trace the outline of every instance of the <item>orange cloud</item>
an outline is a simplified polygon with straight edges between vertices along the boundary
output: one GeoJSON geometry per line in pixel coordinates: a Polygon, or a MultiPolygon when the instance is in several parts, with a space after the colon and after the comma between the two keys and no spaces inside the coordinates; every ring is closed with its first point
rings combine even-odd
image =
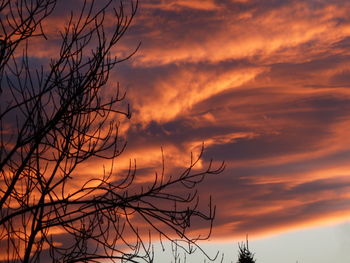
{"type": "Polygon", "coordinates": [[[184,114],[196,104],[210,97],[229,89],[237,87],[251,80],[263,71],[263,68],[246,68],[237,70],[229,70],[221,74],[217,75],[216,69],[204,72],[190,69],[180,69],[166,77],[160,79],[153,83],[154,87],[152,93],[145,94],[144,96],[139,96],[139,91],[135,94],[131,91],[130,95],[131,100],[135,102],[134,106],[138,113],[135,117],[138,121],[147,123],[152,120],[160,122],[170,121],[180,114],[184,114]],[[155,105],[154,101],[158,101],[155,105]]]}
{"type": "MultiPolygon", "coordinates": [[[[313,8],[307,3],[296,2],[291,4],[267,11],[261,14],[253,13],[243,15],[230,9],[218,10],[215,15],[200,17],[194,20],[185,19],[186,28],[182,27],[182,23],[171,23],[160,26],[158,19],[165,19],[157,16],[144,24],[145,19],[140,19],[143,26],[148,26],[151,38],[144,42],[142,49],[134,58],[135,65],[146,67],[171,63],[190,62],[194,63],[201,62],[215,63],[232,59],[248,58],[254,61],[259,60],[265,63],[288,61],[304,61],[329,49],[335,43],[349,35],[349,24],[345,23],[339,24],[337,19],[346,16],[349,5],[342,6],[330,4],[313,8]],[[300,46],[309,44],[313,43],[309,47],[305,46],[301,51],[300,46]],[[204,24],[201,28],[198,19],[204,24]],[[309,49],[307,53],[303,52],[305,48],[309,49]],[[183,33],[178,35],[179,30],[183,33]],[[158,34],[153,35],[154,31],[158,34]],[[221,17],[220,21],[217,17],[221,17]]],[[[187,3],[195,4],[194,0],[187,3]]]]}
{"type": "Polygon", "coordinates": [[[184,0],[169,0],[165,1],[163,0],[156,4],[146,3],[141,4],[141,8],[152,8],[166,10],[180,11],[185,8],[203,10],[214,10],[219,8],[217,4],[216,4],[214,0],[201,0],[203,1],[197,0],[188,1],[184,0]]]}
{"type": "MultiPolygon", "coordinates": [[[[227,162],[227,171],[222,175],[204,182],[201,189],[204,197],[211,193],[218,204],[218,214],[214,235],[224,239],[248,233],[253,236],[263,235],[342,220],[349,216],[348,209],[350,181],[348,130],[350,129],[349,102],[350,97],[349,58],[350,25],[347,18],[350,7],[348,3],[326,2],[321,5],[304,2],[285,2],[278,4],[268,1],[258,2],[241,0],[223,1],[218,4],[214,1],[194,1],[146,1],[141,3],[139,13],[127,36],[113,54],[127,54],[137,41],[142,41],[141,49],[131,60],[119,65],[117,73],[111,75],[112,82],[121,81],[121,86],[127,88],[134,115],[132,121],[123,123],[121,135],[130,139],[127,150],[116,161],[116,179],[128,169],[129,161],[135,158],[138,169],[136,183],[148,183],[154,179],[154,172],[160,170],[162,165],[161,146],[164,150],[166,171],[170,174],[189,164],[189,152],[196,151],[203,141],[208,149],[198,167],[205,167],[210,157],[227,162]]],[[[103,166],[110,169],[110,164],[95,159],[80,166],[76,174],[90,178],[103,174],[103,166]]],[[[33,56],[39,58],[55,57],[54,39],[51,46],[42,41],[35,42],[36,49],[33,56]]],[[[60,22],[59,16],[47,20],[48,34],[55,33],[60,22]]],[[[72,189],[78,188],[80,181],[71,183],[72,189]]],[[[193,231],[203,231],[202,225],[197,225],[193,231]]],[[[108,93],[114,93],[112,85],[108,89],[108,93]]]]}

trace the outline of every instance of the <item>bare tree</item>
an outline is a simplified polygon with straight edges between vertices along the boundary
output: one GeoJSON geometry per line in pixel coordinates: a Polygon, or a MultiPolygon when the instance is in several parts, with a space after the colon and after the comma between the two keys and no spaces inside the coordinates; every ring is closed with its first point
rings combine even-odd
{"type": "Polygon", "coordinates": [[[164,159],[162,172],[154,175],[153,183],[141,186],[135,182],[137,165],[133,162],[124,176],[114,176],[115,159],[124,151],[125,141],[118,134],[119,122],[124,118],[130,118],[129,107],[117,85],[113,96],[109,96],[105,89],[109,84],[109,77],[115,66],[131,56],[120,58],[111,55],[133,20],[138,5],[138,1],[112,0],[99,1],[84,0],[78,13],[72,12],[59,36],[58,57],[52,57],[47,65],[37,66],[31,59],[31,46],[34,40],[49,41],[51,36],[45,33],[44,21],[54,12],[58,0],[0,0],[0,162],[0,262],[35,262],[50,257],[52,262],[99,262],[103,261],[122,262],[153,262],[152,239],[156,233],[162,240],[166,239],[179,246],[183,242],[191,247],[206,236],[191,236],[188,231],[193,221],[198,219],[207,222],[210,231],[216,208],[210,202],[207,213],[200,208],[198,195],[195,187],[209,174],[219,174],[223,169],[223,165],[213,169],[210,163],[206,170],[198,170],[196,166],[201,156],[191,158],[189,165],[183,172],[175,175],[167,175],[164,171],[164,159]],[[88,178],[83,175],[80,168],[83,163],[97,160],[110,162],[104,173],[88,178]],[[113,20],[111,29],[105,26],[107,18],[113,20]]]}

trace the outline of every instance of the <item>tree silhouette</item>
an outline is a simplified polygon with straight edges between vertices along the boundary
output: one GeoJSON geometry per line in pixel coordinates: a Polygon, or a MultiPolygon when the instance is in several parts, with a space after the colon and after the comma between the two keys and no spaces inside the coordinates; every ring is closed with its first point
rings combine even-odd
{"type": "Polygon", "coordinates": [[[219,174],[223,169],[223,164],[214,169],[210,164],[205,170],[198,170],[196,166],[201,156],[191,158],[189,165],[182,173],[169,175],[164,172],[164,159],[162,172],[155,175],[151,183],[141,185],[135,182],[137,164],[130,162],[130,169],[123,175],[114,175],[115,158],[121,154],[125,147],[125,140],[118,134],[119,122],[125,118],[130,118],[129,108],[117,84],[111,97],[106,89],[110,75],[115,66],[132,56],[133,52],[128,56],[121,58],[112,55],[134,18],[138,5],[138,1],[92,0],[77,1],[81,6],[78,12],[71,12],[64,29],[56,37],[45,33],[45,20],[52,14],[59,3],[69,5],[72,1],[42,0],[0,0],[0,196],[0,262],[37,262],[41,261],[60,262],[152,262],[152,239],[156,234],[162,239],[167,239],[180,247],[181,241],[196,247],[196,242],[207,236],[192,236],[187,232],[193,220],[203,220],[208,223],[209,234],[216,209],[209,200],[209,212],[204,212],[200,207],[198,194],[195,188],[208,174],[219,174]],[[57,56],[38,66],[32,52],[36,41],[49,41],[53,38],[58,43],[57,56]],[[81,165],[91,161],[105,164],[104,173],[90,177],[85,175],[81,165]]]}
{"type": "Polygon", "coordinates": [[[239,244],[239,254],[237,263],[255,263],[254,255],[249,249],[248,241],[248,237],[247,236],[246,243],[246,244],[243,243],[239,244]]]}

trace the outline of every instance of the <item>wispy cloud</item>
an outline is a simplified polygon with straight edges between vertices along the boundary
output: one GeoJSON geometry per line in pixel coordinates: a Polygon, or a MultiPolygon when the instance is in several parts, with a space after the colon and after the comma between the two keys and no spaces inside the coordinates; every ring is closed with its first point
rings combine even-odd
{"type": "MultiPolygon", "coordinates": [[[[330,1],[260,1],[254,0],[196,1],[158,1],[146,0],[141,2],[138,16],[116,52],[122,55],[128,54],[141,41],[141,47],[131,60],[119,65],[111,80],[126,88],[134,115],[123,131],[129,141],[127,150],[117,163],[126,168],[130,158],[137,158],[141,183],[152,178],[153,171],[161,166],[161,146],[164,150],[167,172],[171,173],[188,162],[188,154],[204,141],[206,147],[203,166],[213,157],[217,160],[226,160],[228,167],[224,174],[204,181],[200,189],[205,197],[212,194],[218,206],[214,237],[226,238],[247,233],[258,235],[340,220],[349,216],[350,167],[348,163],[350,156],[348,131],[350,127],[350,71],[350,22],[349,17],[350,3],[342,0],[330,1]]],[[[54,53],[44,42],[38,42],[36,56],[42,60],[54,53]]],[[[44,26],[53,30],[59,22],[58,14],[44,26]]],[[[97,169],[99,163],[91,163],[81,173],[97,169]]]]}

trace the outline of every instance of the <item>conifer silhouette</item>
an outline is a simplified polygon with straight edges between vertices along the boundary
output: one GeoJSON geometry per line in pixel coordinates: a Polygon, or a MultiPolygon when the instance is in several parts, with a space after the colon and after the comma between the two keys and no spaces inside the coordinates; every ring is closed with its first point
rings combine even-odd
{"type": "Polygon", "coordinates": [[[249,250],[248,239],[248,235],[246,239],[246,244],[243,243],[239,244],[239,254],[237,263],[255,263],[254,254],[249,250]]]}

